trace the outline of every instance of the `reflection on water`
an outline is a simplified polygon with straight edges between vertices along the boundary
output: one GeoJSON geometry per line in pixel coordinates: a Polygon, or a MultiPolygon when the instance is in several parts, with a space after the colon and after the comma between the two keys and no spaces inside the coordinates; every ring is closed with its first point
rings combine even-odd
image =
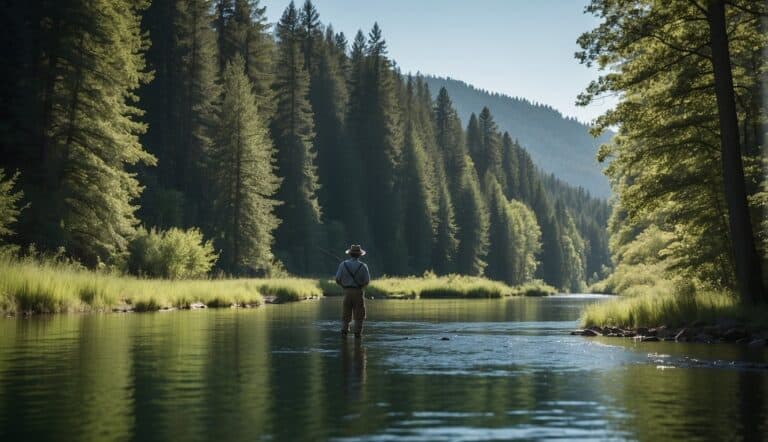
{"type": "Polygon", "coordinates": [[[365,399],[364,392],[364,388],[367,376],[366,369],[366,350],[361,339],[355,339],[349,343],[345,338],[341,344],[341,371],[342,377],[341,381],[344,388],[344,399],[348,402],[361,402],[365,399]]]}
{"type": "Polygon", "coordinates": [[[539,299],[478,300],[370,301],[368,330],[362,341],[338,336],[339,300],[333,299],[239,311],[230,310],[118,315],[65,315],[0,321],[0,440],[376,440],[435,441],[535,439],[741,439],[758,440],[768,434],[767,353],[742,346],[654,343],[568,336],[583,306],[600,298],[563,297],[539,299]]]}

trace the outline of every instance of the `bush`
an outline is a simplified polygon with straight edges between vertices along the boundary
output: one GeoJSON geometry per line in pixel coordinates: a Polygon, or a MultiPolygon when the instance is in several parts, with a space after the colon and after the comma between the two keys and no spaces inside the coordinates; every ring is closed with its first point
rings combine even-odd
{"type": "Polygon", "coordinates": [[[172,228],[166,231],[160,231],[154,228],[147,230],[143,227],[138,230],[137,235],[129,246],[128,272],[138,275],[176,279],[198,278],[206,275],[212,268],[217,258],[211,241],[204,241],[202,233],[198,229],[194,228],[187,230],[172,228]]]}
{"type": "Polygon", "coordinates": [[[0,168],[0,253],[10,254],[16,252],[16,247],[7,245],[3,242],[4,238],[15,234],[10,226],[17,221],[17,218],[23,208],[19,208],[18,205],[23,196],[22,192],[14,192],[14,188],[19,175],[18,173],[6,178],[4,170],[0,168]]]}

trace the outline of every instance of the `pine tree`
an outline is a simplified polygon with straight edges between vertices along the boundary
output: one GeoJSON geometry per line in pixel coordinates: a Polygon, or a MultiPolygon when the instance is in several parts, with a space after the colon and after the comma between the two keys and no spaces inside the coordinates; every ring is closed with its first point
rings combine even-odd
{"type": "Polygon", "coordinates": [[[310,101],[312,106],[316,131],[314,145],[317,151],[318,174],[321,186],[319,196],[326,218],[342,222],[347,221],[345,211],[356,211],[353,206],[358,206],[361,198],[356,185],[348,182],[348,178],[354,174],[353,169],[360,166],[350,150],[345,128],[345,120],[349,97],[341,59],[338,55],[331,29],[326,35],[326,39],[319,42],[316,52],[315,75],[310,87],[310,101]]]}
{"type": "Polygon", "coordinates": [[[218,57],[218,71],[222,76],[233,51],[230,47],[229,35],[227,31],[230,25],[234,11],[234,0],[215,0],[215,10],[214,27],[216,31],[217,45],[218,49],[217,53],[218,57]]]}
{"type": "Polygon", "coordinates": [[[459,229],[458,237],[459,243],[456,260],[456,268],[458,273],[472,275],[482,275],[487,264],[485,260],[488,251],[489,241],[488,233],[489,223],[488,215],[474,166],[470,158],[466,158],[468,166],[462,177],[461,186],[456,204],[456,222],[459,229]]]}
{"type": "MultiPolygon", "coordinates": [[[[344,242],[368,244],[367,248],[374,249],[376,245],[370,228],[366,176],[369,164],[364,160],[366,152],[364,140],[367,135],[366,129],[368,114],[368,91],[366,82],[367,66],[365,55],[366,49],[366,38],[362,31],[358,31],[353,42],[348,63],[342,51],[346,44],[338,35],[334,38],[337,54],[342,58],[341,62],[348,64],[344,68],[347,80],[348,100],[344,122],[345,141],[339,147],[345,150],[337,160],[339,167],[338,178],[340,183],[335,184],[341,188],[343,197],[333,203],[338,207],[333,210],[340,215],[347,235],[344,242]]],[[[380,268],[381,261],[379,254],[373,253],[368,260],[380,268]]]]}
{"type": "Polygon", "coordinates": [[[436,215],[437,222],[436,233],[432,255],[432,264],[434,272],[442,275],[456,272],[456,259],[459,243],[455,209],[452,195],[449,190],[447,181],[444,180],[439,183],[438,194],[438,203],[436,215]]]}
{"type": "Polygon", "coordinates": [[[484,107],[478,117],[478,125],[480,136],[479,152],[477,154],[476,164],[479,176],[483,176],[488,172],[495,176],[502,188],[506,188],[506,182],[502,170],[502,165],[501,142],[498,131],[498,128],[488,108],[484,107]]]}
{"type": "Polygon", "coordinates": [[[82,4],[75,8],[53,8],[49,19],[57,25],[50,31],[57,34],[49,36],[58,40],[60,52],[40,55],[48,58],[42,68],[44,74],[52,74],[49,100],[45,100],[46,125],[44,143],[40,148],[46,175],[55,187],[47,194],[35,195],[29,202],[40,209],[30,213],[34,217],[40,216],[40,210],[48,212],[46,216],[34,220],[31,224],[42,221],[46,238],[39,245],[45,248],[64,245],[69,253],[91,266],[119,257],[125,253],[127,242],[136,229],[135,200],[142,190],[134,175],[126,169],[138,163],[152,164],[155,159],[141,148],[138,137],[146,128],[136,120],[140,112],[135,106],[134,91],[149,78],[145,68],[144,53],[146,42],[140,28],[140,11],[146,7],[145,2],[127,1],[96,1],[82,4]]]}
{"type": "Polygon", "coordinates": [[[272,126],[272,133],[278,153],[277,160],[279,175],[284,180],[277,197],[282,203],[277,212],[282,222],[276,232],[276,247],[290,272],[306,273],[320,269],[318,253],[321,213],[317,198],[318,184],[315,161],[316,155],[312,145],[313,133],[313,117],[308,97],[309,80],[301,50],[301,31],[298,11],[292,2],[284,12],[278,25],[278,62],[275,89],[277,99],[275,116],[272,126]]]}
{"type": "Polygon", "coordinates": [[[322,40],[322,35],[320,28],[319,15],[315,7],[310,0],[305,0],[299,16],[302,52],[304,57],[304,67],[307,71],[311,80],[315,73],[317,51],[322,40]]]}
{"type": "Polygon", "coordinates": [[[433,215],[436,209],[433,205],[433,196],[434,191],[431,187],[428,158],[421,136],[418,132],[414,99],[413,82],[409,79],[407,90],[406,123],[403,154],[401,186],[403,194],[404,234],[408,250],[408,267],[409,273],[419,274],[430,268],[436,223],[433,219],[433,215]]]}
{"type": "Polygon", "coordinates": [[[561,227],[557,224],[552,206],[544,192],[542,185],[539,182],[533,190],[532,203],[532,207],[541,230],[541,249],[539,257],[540,264],[537,270],[537,277],[549,284],[559,289],[564,289],[564,281],[562,271],[563,262],[562,249],[560,243],[562,236],[561,227]]]}
{"type": "Polygon", "coordinates": [[[212,175],[213,186],[216,239],[222,252],[219,262],[223,269],[231,273],[242,273],[248,270],[267,270],[273,259],[271,248],[273,241],[273,233],[279,222],[273,211],[278,202],[272,198],[278,190],[280,181],[275,175],[274,152],[268,133],[265,120],[258,110],[257,101],[245,72],[245,60],[238,54],[226,66],[222,80],[223,88],[222,104],[216,121],[215,140],[210,152],[209,169],[212,175]]]}
{"type": "Polygon", "coordinates": [[[397,95],[398,80],[386,55],[386,44],[378,24],[374,24],[367,41],[363,44],[358,36],[353,44],[352,53],[352,99],[349,117],[352,141],[359,150],[362,162],[368,164],[364,198],[374,247],[379,246],[384,273],[399,274],[406,272],[405,262],[402,258],[406,252],[402,229],[401,198],[400,189],[397,185],[397,175],[402,152],[402,133],[397,95]]]}
{"type": "Polygon", "coordinates": [[[487,196],[487,204],[489,215],[489,237],[493,239],[487,258],[488,264],[485,270],[486,276],[492,279],[499,280],[512,284],[517,282],[515,271],[516,254],[522,251],[522,242],[515,228],[509,207],[509,203],[504,195],[501,187],[492,173],[486,173],[484,180],[485,192],[487,196]]]}
{"type": "Polygon", "coordinates": [[[461,178],[465,172],[467,152],[463,139],[463,132],[459,118],[444,86],[439,91],[434,110],[435,130],[435,136],[437,145],[442,154],[445,165],[445,172],[451,192],[457,194],[461,184],[461,178]]]}
{"type": "Polygon", "coordinates": [[[516,146],[508,132],[504,132],[502,139],[502,171],[505,178],[506,185],[504,191],[508,199],[522,199],[523,197],[521,190],[520,174],[518,160],[518,155],[516,151],[516,146]]]}
{"type": "Polygon", "coordinates": [[[215,36],[210,25],[212,21],[210,0],[178,0],[176,4],[175,29],[176,33],[176,45],[180,55],[179,93],[177,147],[174,157],[176,188],[184,194],[184,223],[186,227],[198,225],[205,219],[208,208],[205,203],[206,185],[205,173],[202,169],[205,159],[206,152],[211,143],[210,133],[215,111],[215,101],[219,94],[219,90],[216,85],[216,49],[215,36]]]}
{"type": "MultiPolygon", "coordinates": [[[[432,254],[432,269],[439,274],[455,273],[455,261],[458,244],[458,230],[455,219],[454,199],[450,190],[454,180],[447,170],[449,164],[454,164],[457,150],[463,154],[462,131],[460,122],[446,93],[442,99],[438,96],[438,103],[433,102],[427,83],[421,77],[417,77],[418,115],[426,137],[429,142],[428,146],[429,160],[432,165],[432,195],[435,212],[433,216],[436,234],[432,254]]],[[[457,166],[455,170],[461,170],[462,166],[457,166]]]]}
{"type": "Polygon", "coordinates": [[[157,169],[140,168],[140,178],[147,188],[141,202],[141,218],[147,224],[165,228],[173,226],[189,227],[204,224],[210,209],[204,199],[206,183],[203,166],[210,141],[210,132],[219,91],[215,83],[218,70],[216,40],[211,24],[213,20],[211,1],[155,0],[145,14],[142,23],[153,41],[147,54],[148,65],[155,73],[155,79],[139,91],[141,102],[146,109],[145,120],[150,128],[141,140],[148,151],[158,157],[157,169]]]}
{"type": "Polygon", "coordinates": [[[476,169],[476,173],[480,176],[481,166],[484,162],[482,158],[482,134],[480,128],[478,119],[474,112],[472,113],[466,128],[466,148],[476,169]]]}
{"type": "Polygon", "coordinates": [[[220,43],[219,49],[221,58],[225,62],[231,59],[238,53],[243,59],[245,64],[245,71],[251,83],[259,108],[259,112],[269,121],[274,113],[275,108],[273,92],[271,88],[274,78],[274,63],[275,53],[274,42],[270,35],[266,15],[266,7],[262,7],[259,0],[224,0],[224,2],[233,1],[232,12],[224,27],[218,36],[220,43]]]}
{"type": "Polygon", "coordinates": [[[140,139],[143,146],[158,159],[157,165],[153,167],[141,167],[138,171],[138,179],[146,187],[141,197],[138,215],[145,225],[166,229],[173,226],[184,226],[184,195],[176,178],[176,170],[177,156],[181,149],[178,137],[180,128],[179,109],[182,89],[180,76],[181,54],[176,45],[176,0],[154,0],[143,14],[142,23],[143,31],[148,33],[151,40],[151,44],[146,54],[148,68],[154,72],[154,78],[139,89],[140,102],[145,112],[142,120],[148,125],[147,130],[140,139]]]}

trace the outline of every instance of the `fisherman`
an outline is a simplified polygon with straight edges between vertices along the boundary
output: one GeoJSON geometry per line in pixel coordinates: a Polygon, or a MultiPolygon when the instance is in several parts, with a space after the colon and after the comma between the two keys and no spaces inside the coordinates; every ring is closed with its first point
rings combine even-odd
{"type": "Polygon", "coordinates": [[[367,253],[357,244],[352,244],[346,252],[350,258],[339,264],[335,279],[337,284],[343,287],[344,294],[341,333],[344,337],[348,335],[350,322],[354,316],[355,322],[354,334],[356,338],[360,338],[362,333],[363,322],[366,316],[363,288],[369,284],[370,280],[370,274],[367,265],[358,259],[367,253]]]}

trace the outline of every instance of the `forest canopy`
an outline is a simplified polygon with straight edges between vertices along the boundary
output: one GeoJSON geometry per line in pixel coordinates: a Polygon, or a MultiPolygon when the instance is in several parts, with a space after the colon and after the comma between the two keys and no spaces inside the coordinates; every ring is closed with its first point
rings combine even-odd
{"type": "Polygon", "coordinates": [[[160,238],[171,229],[190,230],[190,236],[215,249],[217,271],[230,275],[261,275],[284,271],[301,275],[324,274],[334,267],[334,253],[352,242],[364,244],[376,274],[400,275],[425,273],[483,275],[517,285],[538,278],[562,290],[577,291],[607,274],[610,264],[605,229],[610,211],[608,203],[540,171],[513,134],[500,131],[488,107],[477,108],[464,128],[445,87],[432,94],[424,78],[400,72],[388,54],[386,40],[379,24],[350,38],[322,22],[312,1],[287,6],[275,27],[269,25],[259,0],[137,0],[61,1],[12,1],[2,19],[6,65],[0,93],[4,122],[0,128],[0,153],[11,203],[3,216],[7,242],[46,251],[60,250],[89,267],[106,266],[128,270],[133,241],[152,232],[160,238]]]}

